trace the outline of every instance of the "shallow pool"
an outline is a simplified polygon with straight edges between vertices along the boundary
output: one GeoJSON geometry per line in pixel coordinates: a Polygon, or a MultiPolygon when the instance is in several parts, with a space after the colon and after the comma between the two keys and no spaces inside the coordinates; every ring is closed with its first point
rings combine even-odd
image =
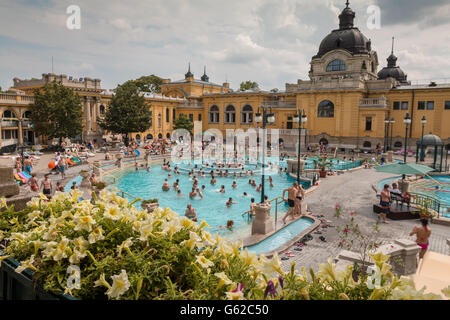
{"type": "MultiPolygon", "coordinates": [[[[261,182],[261,176],[235,178],[231,177],[216,177],[216,185],[210,185],[211,176],[198,177],[199,189],[204,185],[203,198],[197,196],[193,200],[189,196],[193,182],[192,178],[185,174],[175,175],[171,171],[172,177],[168,178],[168,172],[162,169],[160,164],[153,164],[150,173],[143,169],[137,171],[133,168],[127,169],[118,174],[116,184],[108,186],[111,190],[114,186],[138,198],[147,199],[158,198],[161,207],[169,207],[180,215],[184,215],[187,204],[191,203],[196,210],[199,221],[204,220],[211,226],[210,232],[216,232],[231,239],[237,239],[246,237],[250,235],[251,225],[248,221],[247,216],[242,217],[243,213],[249,210],[252,196],[256,202],[260,202],[261,193],[257,191],[248,183],[249,179],[254,179],[258,186],[261,182]],[[167,177],[171,187],[178,178],[181,192],[181,197],[172,188],[168,191],[162,191],[162,184],[167,177]],[[233,231],[224,230],[219,226],[225,226],[228,220],[234,220],[233,231]],[[230,197],[237,203],[227,207],[226,202],[230,197]],[[225,194],[219,192],[221,185],[225,186],[225,194]],[[231,188],[234,180],[237,184],[237,188],[231,188]],[[248,196],[243,196],[245,191],[248,196]]],[[[270,186],[267,174],[265,182],[265,194],[271,199],[281,196],[284,189],[292,185],[295,180],[284,173],[280,175],[276,173],[271,175],[275,187],[270,186]]],[[[282,218],[288,208],[286,204],[278,205],[278,219],[282,218]]],[[[271,209],[271,215],[275,219],[275,208],[271,209]]]]}
{"type": "Polygon", "coordinates": [[[249,251],[258,254],[263,253],[267,253],[277,249],[288,241],[295,237],[308,227],[313,224],[314,221],[312,219],[303,217],[290,224],[276,233],[270,236],[259,243],[255,245],[247,247],[249,251]]]}

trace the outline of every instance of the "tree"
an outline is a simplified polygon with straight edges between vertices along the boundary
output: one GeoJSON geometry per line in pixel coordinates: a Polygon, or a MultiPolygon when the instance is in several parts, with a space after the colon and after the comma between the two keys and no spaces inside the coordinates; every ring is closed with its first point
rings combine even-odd
{"type": "Polygon", "coordinates": [[[240,87],[240,91],[245,91],[251,89],[255,89],[259,88],[259,86],[257,82],[251,81],[247,80],[249,81],[241,82],[240,87]]]}
{"type": "Polygon", "coordinates": [[[159,93],[161,91],[160,86],[162,83],[163,79],[153,74],[149,76],[143,76],[135,80],[130,80],[126,82],[130,83],[129,82],[133,83],[138,86],[139,90],[143,92],[155,93],[159,93]]]}
{"type": "Polygon", "coordinates": [[[174,120],[173,124],[173,128],[174,130],[179,129],[185,129],[191,133],[192,133],[193,125],[193,124],[184,114],[180,114],[178,118],[174,120]]]}
{"type": "Polygon", "coordinates": [[[98,119],[98,124],[105,130],[118,134],[126,134],[126,145],[128,140],[128,134],[131,132],[145,132],[151,125],[151,113],[139,88],[133,81],[128,81],[123,84],[118,86],[103,119],[98,119]]]}
{"type": "Polygon", "coordinates": [[[43,86],[42,89],[34,89],[34,103],[30,106],[31,114],[30,118],[36,132],[51,139],[55,138],[59,138],[60,145],[64,137],[73,138],[82,132],[83,125],[82,122],[83,112],[80,97],[71,89],[66,87],[61,84],[54,81],[43,86]]]}

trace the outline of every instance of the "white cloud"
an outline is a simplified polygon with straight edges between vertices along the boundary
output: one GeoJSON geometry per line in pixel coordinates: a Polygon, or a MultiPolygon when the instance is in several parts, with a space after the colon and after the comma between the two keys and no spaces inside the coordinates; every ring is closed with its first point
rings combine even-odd
{"type": "MultiPolygon", "coordinates": [[[[226,1],[210,0],[198,0],[180,1],[174,0],[130,1],[82,0],[77,1],[81,9],[82,30],[70,31],[65,27],[66,7],[69,3],[65,1],[48,0],[31,5],[24,1],[10,1],[0,3],[0,39],[2,46],[0,53],[0,86],[5,87],[12,85],[12,78],[16,76],[24,78],[39,77],[42,73],[51,71],[51,56],[55,57],[55,72],[81,77],[101,78],[103,87],[110,88],[129,79],[152,73],[172,79],[183,78],[189,60],[195,77],[200,77],[206,64],[211,81],[222,83],[227,78],[235,89],[242,80],[256,80],[261,87],[269,89],[276,87],[283,89],[286,82],[296,82],[297,78],[306,79],[311,57],[316,54],[321,40],[332,30],[338,27],[338,15],[344,6],[344,1],[328,0],[313,1],[305,0],[230,0],[226,1]],[[47,3],[44,7],[38,3],[47,3]]],[[[398,62],[411,79],[417,78],[450,77],[448,57],[450,51],[449,22],[442,19],[448,11],[448,6],[434,8],[431,17],[441,17],[439,23],[423,22],[384,26],[379,30],[367,30],[365,21],[368,2],[364,0],[352,0],[351,7],[356,11],[358,27],[372,40],[372,47],[377,50],[382,67],[390,51],[390,40],[393,34],[398,39],[396,43],[398,62]]],[[[408,6],[401,10],[413,10],[408,6]]]]}

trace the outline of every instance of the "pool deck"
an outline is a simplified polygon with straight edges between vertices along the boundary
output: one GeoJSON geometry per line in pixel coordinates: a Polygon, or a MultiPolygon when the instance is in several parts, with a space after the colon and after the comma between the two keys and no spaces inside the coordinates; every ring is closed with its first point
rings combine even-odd
{"type": "MultiPolygon", "coordinates": [[[[334,217],[335,205],[339,203],[343,208],[343,215],[353,210],[359,213],[356,219],[363,230],[366,230],[377,222],[377,215],[373,213],[373,204],[378,202],[371,185],[383,179],[396,176],[388,173],[377,172],[373,169],[360,169],[347,174],[331,176],[321,180],[320,188],[306,197],[309,211],[316,215],[324,215],[323,219],[329,220],[331,226],[343,225],[343,221],[334,217]]],[[[338,247],[339,239],[338,234],[334,227],[323,228],[319,227],[327,242],[321,242],[318,234],[312,233],[313,240],[307,242],[302,251],[295,251],[292,245],[286,249],[294,256],[281,262],[284,270],[288,271],[292,262],[296,263],[296,269],[300,270],[303,267],[317,270],[318,264],[326,262],[329,257],[335,257],[342,249],[338,247]]],[[[415,236],[410,238],[409,234],[413,227],[418,225],[418,220],[391,221],[387,224],[379,223],[380,239],[389,242],[398,239],[406,239],[415,240],[415,236]]],[[[448,255],[447,239],[450,233],[450,227],[433,223],[429,226],[432,231],[429,250],[448,255]]],[[[281,253],[280,257],[286,255],[281,253]]]]}

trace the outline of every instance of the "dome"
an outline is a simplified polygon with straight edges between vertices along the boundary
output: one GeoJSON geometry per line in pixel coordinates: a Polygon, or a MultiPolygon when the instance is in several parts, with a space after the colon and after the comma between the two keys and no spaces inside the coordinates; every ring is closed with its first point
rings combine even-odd
{"type": "Polygon", "coordinates": [[[349,3],[347,0],[346,7],[339,16],[339,29],[333,31],[323,39],[320,45],[318,53],[314,58],[319,58],[328,52],[338,49],[343,49],[348,51],[353,54],[368,54],[371,50],[371,41],[364,36],[359,30],[358,28],[354,27],[355,12],[349,7],[349,3]]]}
{"type": "MultiPolygon", "coordinates": [[[[426,146],[442,146],[443,144],[441,138],[436,135],[429,133],[431,134],[424,135],[423,138],[423,145],[426,146]]],[[[422,145],[422,139],[420,139],[417,141],[417,145],[422,145]]]]}
{"type": "Polygon", "coordinates": [[[404,72],[400,67],[396,65],[398,59],[397,58],[394,54],[394,36],[392,39],[392,50],[390,55],[387,59],[388,65],[378,72],[378,78],[381,79],[385,79],[390,77],[395,79],[399,81],[400,82],[407,82],[407,76],[404,72]]]}

